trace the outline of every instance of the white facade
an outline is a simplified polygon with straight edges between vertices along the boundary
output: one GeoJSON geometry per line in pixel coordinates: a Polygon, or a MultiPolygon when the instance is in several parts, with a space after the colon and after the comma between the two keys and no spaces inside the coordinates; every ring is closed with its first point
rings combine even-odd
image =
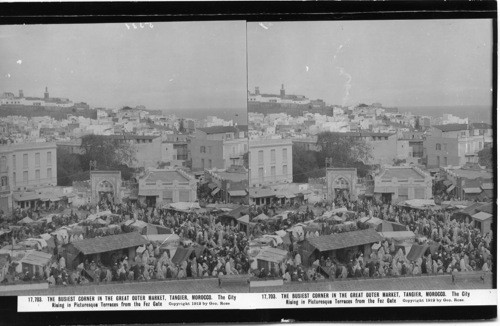
{"type": "Polygon", "coordinates": [[[249,156],[250,178],[249,183],[250,187],[255,187],[280,183],[291,183],[293,179],[292,145],[292,141],[288,138],[287,140],[281,139],[250,140],[250,151],[249,156]]]}

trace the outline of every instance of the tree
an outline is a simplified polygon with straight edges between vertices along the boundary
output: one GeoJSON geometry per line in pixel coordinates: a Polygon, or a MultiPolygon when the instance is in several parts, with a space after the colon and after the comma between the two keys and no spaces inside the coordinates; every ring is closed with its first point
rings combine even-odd
{"type": "Polygon", "coordinates": [[[493,168],[493,153],[492,148],[483,148],[482,150],[478,152],[479,159],[479,163],[481,166],[485,166],[490,169],[493,168]]]}
{"type": "Polygon", "coordinates": [[[293,171],[293,182],[297,182],[299,183],[304,182],[308,182],[308,178],[316,178],[325,176],[325,170],[319,167],[316,157],[317,153],[313,151],[308,151],[297,145],[293,145],[292,151],[293,171]]]}
{"type": "Polygon", "coordinates": [[[243,155],[243,165],[247,170],[249,167],[249,152],[245,152],[243,155]]]}
{"type": "Polygon", "coordinates": [[[415,120],[415,126],[414,128],[418,131],[422,130],[421,129],[420,121],[419,117],[416,117],[415,120]]]}
{"type": "Polygon", "coordinates": [[[360,162],[366,164],[371,157],[371,148],[362,138],[343,135],[341,133],[323,132],[318,134],[317,145],[320,149],[318,156],[318,163],[320,167],[324,167],[327,158],[331,158],[332,167],[351,167],[360,162]]]}
{"type": "Polygon", "coordinates": [[[120,166],[123,165],[130,166],[133,161],[135,160],[133,147],[125,141],[120,141],[106,136],[96,135],[87,135],[82,138],[81,148],[83,153],[81,156],[81,165],[82,169],[87,170],[91,161],[97,161],[97,169],[104,170],[121,170],[120,166]]]}
{"type": "Polygon", "coordinates": [[[60,186],[72,186],[73,181],[77,181],[88,180],[89,176],[88,171],[84,171],[81,167],[80,162],[80,155],[71,153],[67,150],[58,148],[57,151],[57,184],[60,186]]]}

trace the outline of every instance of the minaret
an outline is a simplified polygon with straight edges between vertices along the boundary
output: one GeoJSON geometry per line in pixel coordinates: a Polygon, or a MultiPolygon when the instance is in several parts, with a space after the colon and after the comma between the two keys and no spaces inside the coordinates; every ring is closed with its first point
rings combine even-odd
{"type": "Polygon", "coordinates": [[[284,84],[282,84],[281,87],[280,93],[280,97],[283,98],[285,97],[285,93],[284,84]]]}
{"type": "Polygon", "coordinates": [[[49,95],[48,88],[46,85],[44,96],[44,99],[49,99],[49,95]]]}
{"type": "Polygon", "coordinates": [[[24,98],[23,90],[19,90],[19,98],[24,98]]]}

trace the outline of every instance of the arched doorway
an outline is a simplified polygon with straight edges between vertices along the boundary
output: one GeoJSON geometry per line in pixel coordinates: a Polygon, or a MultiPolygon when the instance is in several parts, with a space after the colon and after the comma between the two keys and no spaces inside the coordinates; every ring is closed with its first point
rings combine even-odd
{"type": "Polygon", "coordinates": [[[337,200],[341,199],[342,200],[349,200],[350,192],[350,185],[348,180],[343,177],[340,177],[335,180],[334,185],[334,199],[337,200]]]}
{"type": "Polygon", "coordinates": [[[106,180],[104,180],[97,184],[98,202],[100,207],[104,209],[110,208],[111,206],[114,202],[114,188],[112,183],[106,180]]]}

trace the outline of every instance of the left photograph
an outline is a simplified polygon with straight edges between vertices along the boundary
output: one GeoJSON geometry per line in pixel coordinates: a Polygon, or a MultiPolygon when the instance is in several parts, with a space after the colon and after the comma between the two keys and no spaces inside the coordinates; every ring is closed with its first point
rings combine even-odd
{"type": "Polygon", "coordinates": [[[246,23],[242,21],[199,22],[33,25],[0,26],[0,252],[0,295],[35,295],[169,293],[218,293],[220,276],[238,277],[248,271],[251,263],[245,254],[247,244],[244,221],[248,213],[248,150],[246,44],[246,23]]]}

